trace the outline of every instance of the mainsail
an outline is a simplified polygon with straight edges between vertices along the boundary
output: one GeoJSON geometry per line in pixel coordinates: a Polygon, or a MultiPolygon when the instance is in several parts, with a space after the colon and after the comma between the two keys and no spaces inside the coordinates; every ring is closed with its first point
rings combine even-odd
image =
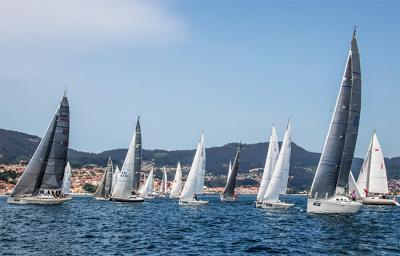
{"type": "Polygon", "coordinates": [[[383,155],[381,146],[374,130],[372,137],[368,150],[366,158],[364,160],[359,176],[357,180],[357,185],[361,192],[363,197],[371,193],[374,194],[385,194],[389,193],[387,179],[386,168],[383,155]]]}
{"type": "Polygon", "coordinates": [[[134,167],[136,147],[136,132],[135,132],[132,138],[126,157],[120,172],[118,173],[116,182],[115,187],[112,192],[112,198],[129,198],[132,194],[132,188],[134,172],[134,167]]]}
{"type": "Polygon", "coordinates": [[[110,158],[109,158],[107,166],[104,173],[103,174],[102,179],[98,186],[94,195],[96,197],[101,198],[99,197],[105,198],[109,198],[111,194],[112,186],[113,166],[113,164],[110,158]]]}
{"type": "Polygon", "coordinates": [[[311,197],[316,198],[326,198],[334,196],[336,191],[336,186],[341,186],[343,191],[347,184],[357,136],[359,123],[361,86],[359,58],[357,43],[354,31],[350,49],[341,85],[332,119],[321,156],[313,182],[311,189],[311,197]]]}
{"type": "Polygon", "coordinates": [[[287,185],[288,173],[290,167],[291,147],[291,124],[290,120],[289,120],[285,133],[284,137],[276,164],[274,169],[272,175],[270,182],[266,191],[263,197],[263,200],[270,201],[279,201],[279,194],[286,190],[287,185]]]}
{"type": "Polygon", "coordinates": [[[114,172],[112,176],[112,181],[111,192],[111,194],[114,189],[117,179],[118,175],[120,171],[118,166],[116,165],[115,164],[114,172]]]}
{"type": "Polygon", "coordinates": [[[61,189],[66,162],[69,136],[69,103],[65,94],[47,130],[24,172],[11,193],[11,197],[29,195],[27,196],[37,195],[40,189],[61,189]]]}
{"type": "MultiPolygon", "coordinates": [[[[203,151],[202,138],[198,144],[194,158],[187,178],[180,197],[180,200],[183,201],[187,202],[193,200],[195,195],[197,183],[198,174],[196,173],[203,167],[201,167],[203,163],[202,160],[202,156],[200,156],[204,153],[203,151]]],[[[202,137],[203,139],[203,133],[202,135],[201,139],[202,137]]]]}
{"type": "Polygon", "coordinates": [[[152,168],[143,186],[142,187],[139,192],[140,196],[145,197],[152,193],[153,191],[153,168],[152,168]]]}
{"type": "Polygon", "coordinates": [[[228,196],[230,197],[234,196],[235,192],[235,190],[237,175],[239,169],[240,161],[241,145],[240,143],[235,157],[235,158],[230,175],[229,176],[227,183],[224,189],[223,194],[224,196],[228,196]]]}
{"type": "Polygon", "coordinates": [[[164,196],[167,192],[167,174],[165,166],[163,168],[163,174],[160,186],[160,194],[164,194],[164,196]]]}
{"type": "Polygon", "coordinates": [[[137,121],[136,128],[136,137],[135,152],[134,171],[132,190],[136,190],[139,188],[140,176],[141,169],[142,163],[142,142],[141,135],[140,120],[140,116],[139,116],[137,121]]]}
{"type": "Polygon", "coordinates": [[[178,162],[176,172],[172,186],[170,193],[170,197],[179,197],[182,187],[182,172],[180,162],[178,162]]]}
{"type": "Polygon", "coordinates": [[[257,196],[257,201],[261,201],[263,198],[271,179],[271,177],[277,161],[279,153],[279,144],[275,128],[273,125],[272,130],[272,131],[269,142],[268,151],[262,178],[259,190],[257,196]]]}
{"type": "Polygon", "coordinates": [[[70,164],[68,161],[67,164],[65,168],[64,174],[62,187],[61,192],[61,194],[66,195],[67,195],[71,193],[71,169],[70,164]]]}
{"type": "Polygon", "coordinates": [[[195,193],[199,195],[203,194],[204,182],[205,171],[206,161],[206,154],[204,136],[202,132],[201,137],[199,144],[201,144],[201,146],[200,163],[198,167],[197,174],[196,187],[196,191],[195,193]]]}

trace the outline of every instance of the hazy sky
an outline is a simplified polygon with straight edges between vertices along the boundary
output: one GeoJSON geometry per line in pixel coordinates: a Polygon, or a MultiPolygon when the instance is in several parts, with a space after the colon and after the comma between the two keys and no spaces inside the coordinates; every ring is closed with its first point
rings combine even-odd
{"type": "Polygon", "coordinates": [[[290,115],[293,121],[293,141],[309,150],[320,152],[327,133],[350,43],[353,25],[357,23],[362,73],[362,110],[356,156],[365,156],[372,130],[376,129],[386,156],[400,156],[400,1],[194,1],[129,1],[76,0],[60,1],[38,1],[0,0],[0,127],[42,136],[48,125],[67,84],[71,113],[71,131],[70,146],[79,150],[98,152],[109,149],[128,147],[138,114],[141,114],[144,148],[179,149],[194,148],[203,129],[207,146],[217,146],[240,140],[245,143],[263,142],[269,138],[272,123],[276,124],[280,141],[283,136],[283,130],[290,115]]]}

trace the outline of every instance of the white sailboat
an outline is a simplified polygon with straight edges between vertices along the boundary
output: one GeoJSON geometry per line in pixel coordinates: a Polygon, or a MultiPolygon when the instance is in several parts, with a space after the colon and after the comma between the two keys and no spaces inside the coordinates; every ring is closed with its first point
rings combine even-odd
{"type": "Polygon", "coordinates": [[[170,193],[170,198],[179,198],[182,188],[182,171],[181,167],[180,162],[178,162],[176,171],[174,179],[170,193]]]}
{"type": "Polygon", "coordinates": [[[65,169],[64,173],[63,182],[61,190],[61,195],[63,195],[65,197],[71,197],[71,175],[72,177],[71,169],[69,161],[68,161],[66,166],[65,169]]]}
{"type": "Polygon", "coordinates": [[[160,191],[159,193],[159,197],[166,197],[167,191],[168,180],[167,179],[167,174],[165,166],[163,168],[163,174],[159,190],[160,191]]]}
{"type": "Polygon", "coordinates": [[[360,173],[357,180],[357,185],[361,192],[362,203],[368,205],[399,205],[395,200],[387,199],[387,194],[389,193],[387,179],[386,168],[384,160],[383,152],[375,131],[374,130],[372,137],[368,150],[366,157],[364,160],[360,173]]]}
{"type": "Polygon", "coordinates": [[[118,173],[117,178],[114,189],[113,189],[110,200],[120,202],[143,202],[145,198],[139,197],[141,196],[132,195],[133,185],[133,181],[135,173],[134,167],[135,165],[135,161],[136,139],[137,134],[136,130],[133,136],[124,162],[120,172],[118,173]]]}
{"type": "Polygon", "coordinates": [[[264,208],[282,208],[286,209],[294,205],[292,204],[283,202],[279,200],[279,195],[286,193],[287,184],[288,180],[288,175],[290,167],[291,149],[291,124],[290,120],[289,120],[285,133],[281,148],[275,167],[273,171],[272,176],[262,200],[261,207],[264,208]]]}
{"type": "Polygon", "coordinates": [[[354,153],[358,132],[361,107],[361,75],[359,54],[356,37],[356,31],[354,30],[346,65],[337,99],[335,108],[323,149],[307,202],[307,212],[312,213],[357,213],[360,209],[362,204],[350,198],[348,188],[349,175],[354,153]]]}
{"type": "Polygon", "coordinates": [[[179,205],[190,205],[194,206],[201,205],[205,205],[209,203],[207,201],[198,200],[196,193],[203,194],[202,188],[200,192],[199,185],[204,185],[205,156],[205,152],[204,137],[203,132],[197,147],[196,151],[189,173],[181,194],[179,202],[179,205]],[[204,181],[197,181],[202,178],[204,181]]]}
{"type": "Polygon", "coordinates": [[[147,199],[149,199],[154,198],[153,189],[153,168],[152,168],[145,182],[139,191],[139,195],[144,198],[147,199]]]}
{"type": "Polygon", "coordinates": [[[261,207],[264,196],[270,182],[279,154],[279,146],[278,139],[275,128],[273,125],[269,142],[267,155],[263,173],[261,182],[259,190],[257,195],[256,206],[257,207],[261,207]]]}

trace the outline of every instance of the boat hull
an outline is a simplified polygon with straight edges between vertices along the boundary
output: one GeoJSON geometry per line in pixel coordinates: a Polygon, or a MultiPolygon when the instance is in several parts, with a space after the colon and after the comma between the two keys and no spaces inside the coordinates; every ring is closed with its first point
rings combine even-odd
{"type": "Polygon", "coordinates": [[[396,206],[400,206],[398,202],[397,202],[393,199],[384,199],[377,197],[366,197],[361,200],[361,203],[365,205],[387,205],[396,206]]]}
{"type": "Polygon", "coordinates": [[[125,198],[110,198],[111,201],[118,202],[133,203],[144,202],[144,198],[135,196],[131,196],[133,197],[125,198]]]}
{"type": "Polygon", "coordinates": [[[352,201],[345,197],[335,197],[328,199],[307,199],[307,213],[332,214],[347,214],[345,213],[352,214],[356,213],[361,209],[362,204],[356,201],[352,201]]]}
{"type": "Polygon", "coordinates": [[[21,204],[21,205],[26,204],[30,204],[49,205],[54,205],[63,203],[72,199],[70,196],[62,198],[48,197],[43,197],[33,196],[31,197],[8,197],[7,202],[7,203],[12,204],[21,204]]]}
{"type": "Polygon", "coordinates": [[[98,197],[94,197],[95,200],[106,201],[111,199],[108,198],[98,197]]]}
{"type": "Polygon", "coordinates": [[[220,198],[221,202],[236,202],[237,200],[237,196],[226,196],[222,194],[221,193],[220,198]]]}
{"type": "Polygon", "coordinates": [[[264,201],[261,204],[261,208],[268,209],[287,209],[291,208],[294,204],[287,203],[279,201],[274,202],[264,201]]]}
{"type": "Polygon", "coordinates": [[[179,205],[186,206],[198,206],[207,205],[208,203],[208,201],[198,200],[184,201],[180,200],[179,203],[179,205]]]}

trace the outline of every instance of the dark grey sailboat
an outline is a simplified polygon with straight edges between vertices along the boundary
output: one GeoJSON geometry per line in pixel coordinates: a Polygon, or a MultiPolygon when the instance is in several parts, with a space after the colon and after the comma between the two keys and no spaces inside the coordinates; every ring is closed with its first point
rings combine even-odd
{"type": "Polygon", "coordinates": [[[240,162],[241,145],[240,143],[235,157],[235,158],[231,171],[229,174],[226,185],[220,197],[221,201],[228,202],[236,201],[237,197],[235,193],[236,182],[237,178],[237,174],[239,170],[240,162]]]}
{"type": "Polygon", "coordinates": [[[21,204],[58,204],[70,199],[63,196],[61,192],[65,168],[67,161],[67,154],[69,139],[69,103],[65,94],[47,130],[34,154],[25,170],[8,199],[8,203],[21,204]]]}
{"type": "Polygon", "coordinates": [[[140,177],[142,162],[142,142],[141,135],[140,120],[140,116],[139,116],[137,121],[136,128],[136,138],[135,153],[134,170],[133,183],[132,188],[135,193],[138,191],[140,182],[140,177]]]}
{"type": "Polygon", "coordinates": [[[104,173],[102,177],[102,179],[97,188],[95,193],[94,194],[95,199],[100,200],[105,200],[109,199],[111,195],[113,172],[113,164],[111,159],[109,158],[107,166],[104,173]]]}
{"type": "Polygon", "coordinates": [[[307,212],[326,213],[351,213],[358,212],[361,206],[360,204],[351,201],[348,196],[348,179],[357,138],[359,124],[361,105],[361,77],[359,53],[356,37],[356,30],[354,30],[346,66],[332,119],[329,130],[313,182],[307,208],[307,212]]]}

